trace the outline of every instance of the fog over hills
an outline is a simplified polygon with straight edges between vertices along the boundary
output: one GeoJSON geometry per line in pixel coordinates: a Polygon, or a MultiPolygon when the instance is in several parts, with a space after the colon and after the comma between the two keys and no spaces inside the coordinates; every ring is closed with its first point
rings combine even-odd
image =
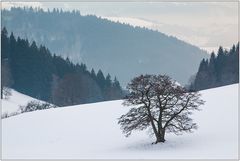
{"type": "Polygon", "coordinates": [[[148,73],[149,74],[167,74],[175,79],[182,84],[186,84],[190,76],[197,72],[198,67],[201,60],[210,56],[205,51],[201,50],[197,47],[180,40],[174,37],[168,36],[160,32],[147,29],[114,22],[92,15],[82,16],[79,11],[69,12],[65,12],[54,10],[51,12],[46,12],[42,10],[23,9],[17,8],[13,8],[10,10],[2,10],[2,26],[6,26],[7,30],[14,32],[15,35],[31,40],[35,40],[38,44],[42,44],[49,48],[54,53],[69,58],[76,63],[79,62],[87,63],[88,68],[102,69],[105,74],[109,73],[116,76],[124,87],[135,75],[148,73]]]}

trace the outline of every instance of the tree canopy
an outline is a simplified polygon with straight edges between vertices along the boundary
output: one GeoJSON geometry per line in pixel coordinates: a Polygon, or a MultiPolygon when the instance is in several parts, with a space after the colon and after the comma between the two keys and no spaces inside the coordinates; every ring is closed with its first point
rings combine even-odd
{"type": "Polygon", "coordinates": [[[194,110],[199,110],[199,106],[205,102],[200,98],[201,95],[197,92],[187,92],[187,90],[174,82],[171,78],[165,75],[141,75],[136,77],[128,84],[127,88],[129,92],[123,104],[126,106],[130,106],[132,107],[127,114],[123,115],[119,118],[119,123],[124,133],[128,136],[135,130],[143,130],[147,128],[151,128],[156,138],[156,143],[165,141],[165,132],[172,132],[176,134],[180,134],[183,132],[192,132],[192,130],[197,128],[197,124],[193,122],[190,116],[194,110]]]}

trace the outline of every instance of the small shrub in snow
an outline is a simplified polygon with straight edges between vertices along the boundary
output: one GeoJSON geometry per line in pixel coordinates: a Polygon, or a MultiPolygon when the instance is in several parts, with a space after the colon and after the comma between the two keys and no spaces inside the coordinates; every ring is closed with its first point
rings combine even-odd
{"type": "Polygon", "coordinates": [[[7,118],[13,116],[20,114],[22,112],[14,112],[8,113],[6,112],[1,115],[1,119],[7,118]]]}
{"type": "Polygon", "coordinates": [[[1,116],[2,119],[9,117],[8,114],[9,113],[3,113],[1,116]]]}
{"type": "Polygon", "coordinates": [[[26,106],[20,106],[20,109],[22,113],[24,112],[28,112],[33,111],[46,109],[55,108],[56,106],[51,104],[39,101],[32,101],[28,102],[26,106]]]}

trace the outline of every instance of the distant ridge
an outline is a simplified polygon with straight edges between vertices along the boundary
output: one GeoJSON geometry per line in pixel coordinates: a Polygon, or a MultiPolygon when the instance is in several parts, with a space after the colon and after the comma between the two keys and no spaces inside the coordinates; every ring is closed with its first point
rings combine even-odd
{"type": "Polygon", "coordinates": [[[80,62],[87,63],[90,68],[99,69],[118,77],[119,80],[124,87],[135,75],[148,73],[152,74],[156,73],[167,74],[182,84],[186,84],[191,75],[196,73],[200,62],[203,58],[207,58],[210,56],[204,51],[195,46],[189,44],[174,37],[165,35],[163,33],[147,29],[114,22],[91,15],[82,16],[79,11],[64,12],[55,8],[52,12],[42,10],[15,8],[10,10],[2,10],[2,26],[6,26],[8,31],[12,31],[18,36],[25,37],[31,40],[35,40],[38,44],[42,44],[49,48],[51,52],[69,58],[75,62],[80,62]]]}

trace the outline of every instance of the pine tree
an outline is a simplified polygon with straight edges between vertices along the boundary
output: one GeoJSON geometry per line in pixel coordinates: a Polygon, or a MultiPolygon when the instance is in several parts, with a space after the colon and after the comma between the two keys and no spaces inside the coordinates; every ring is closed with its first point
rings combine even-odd
{"type": "Polygon", "coordinates": [[[116,77],[116,75],[113,82],[113,87],[114,87],[119,90],[121,89],[120,83],[119,82],[116,77]]]}
{"type": "Polygon", "coordinates": [[[112,82],[110,74],[108,73],[106,77],[105,83],[106,87],[107,88],[111,88],[112,82]]]}
{"type": "Polygon", "coordinates": [[[95,81],[97,77],[95,72],[93,68],[92,67],[91,74],[91,76],[95,81]]]}
{"type": "Polygon", "coordinates": [[[1,32],[1,51],[2,49],[1,53],[2,52],[1,56],[1,60],[8,58],[9,58],[9,49],[10,45],[9,47],[8,33],[5,27],[4,26],[1,32]]]}
{"type": "Polygon", "coordinates": [[[101,89],[103,89],[105,86],[105,78],[101,70],[99,70],[97,74],[97,82],[101,89]]]}
{"type": "Polygon", "coordinates": [[[209,75],[208,73],[209,81],[209,86],[214,87],[216,86],[216,67],[215,65],[216,61],[216,57],[214,52],[212,52],[210,58],[208,69],[208,71],[209,75]]]}

